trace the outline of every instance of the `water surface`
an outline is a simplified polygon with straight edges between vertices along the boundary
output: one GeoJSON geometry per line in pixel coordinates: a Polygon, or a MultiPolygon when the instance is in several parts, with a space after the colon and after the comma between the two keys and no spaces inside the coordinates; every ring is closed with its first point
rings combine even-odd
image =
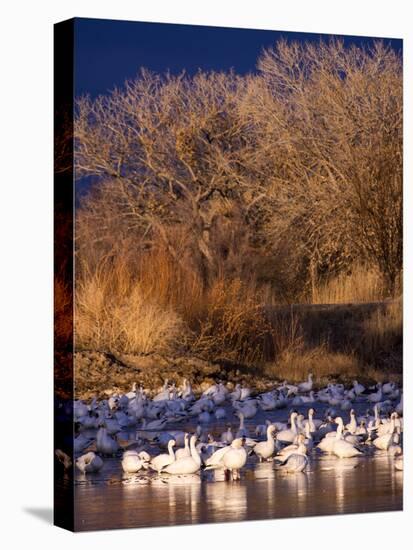
{"type": "MultiPolygon", "coordinates": [[[[308,471],[300,474],[287,474],[275,469],[272,462],[258,463],[255,457],[250,457],[246,466],[242,471],[240,481],[225,481],[220,472],[203,472],[199,475],[189,476],[172,476],[143,471],[133,475],[123,474],[119,458],[105,459],[103,469],[97,474],[84,475],[77,471],[75,490],[75,530],[86,530],[158,526],[284,518],[321,515],[402,510],[403,473],[395,470],[393,458],[386,453],[368,448],[364,456],[348,459],[340,459],[312,451],[308,471]]],[[[286,417],[286,411],[277,411],[266,413],[261,412],[249,422],[251,427],[267,418],[274,420],[286,417]]],[[[209,431],[218,434],[223,431],[225,424],[221,422],[209,427],[209,431]]],[[[148,448],[153,455],[160,450],[148,448]]],[[[191,427],[180,425],[179,429],[191,427]]]]}

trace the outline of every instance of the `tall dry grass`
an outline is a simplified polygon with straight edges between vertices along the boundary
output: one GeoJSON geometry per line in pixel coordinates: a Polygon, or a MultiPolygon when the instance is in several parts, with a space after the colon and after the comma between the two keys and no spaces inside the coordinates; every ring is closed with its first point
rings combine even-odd
{"type": "Polygon", "coordinates": [[[169,351],[176,346],[183,331],[183,323],[181,318],[176,312],[169,308],[162,307],[154,301],[140,282],[133,278],[127,270],[117,267],[102,269],[77,282],[76,289],[75,318],[75,340],[77,348],[86,348],[104,350],[109,352],[143,354],[156,351],[160,352],[169,351]]]}
{"type": "Polygon", "coordinates": [[[231,280],[219,279],[205,292],[202,315],[198,320],[198,328],[192,343],[192,349],[196,352],[210,358],[223,358],[248,365],[260,365],[265,358],[266,344],[271,328],[263,312],[263,305],[260,299],[260,295],[255,286],[251,281],[247,283],[237,279],[231,280]]]}
{"type": "Polygon", "coordinates": [[[331,352],[326,345],[322,345],[309,349],[303,349],[299,353],[292,351],[286,350],[279,356],[275,362],[270,362],[266,364],[264,370],[267,375],[274,377],[280,380],[287,380],[294,383],[302,381],[311,373],[319,384],[324,384],[333,379],[338,380],[359,376],[362,371],[362,365],[355,353],[331,352]]]}
{"type": "Polygon", "coordinates": [[[362,342],[363,350],[365,354],[373,355],[384,351],[393,349],[402,344],[403,321],[403,310],[401,297],[396,300],[387,304],[385,308],[379,309],[364,321],[364,332],[362,342]]]}
{"type": "Polygon", "coordinates": [[[384,298],[383,281],[378,270],[359,265],[352,266],[350,273],[341,273],[325,282],[320,282],[315,288],[311,298],[311,302],[317,304],[333,304],[356,303],[381,301],[384,298]]]}
{"type": "Polygon", "coordinates": [[[274,295],[267,284],[261,286],[251,277],[245,280],[238,277],[218,276],[206,286],[189,262],[179,262],[160,246],[143,254],[131,264],[126,256],[104,261],[92,272],[81,268],[76,287],[75,324],[75,340],[78,349],[97,349],[115,353],[145,354],[154,352],[167,354],[186,353],[214,361],[227,361],[251,367],[267,376],[300,381],[311,371],[320,381],[330,376],[361,376],[364,368],[376,369],[375,358],[382,355],[385,359],[394,352],[397,364],[402,332],[402,314],[401,301],[377,309],[368,304],[364,307],[342,305],[357,302],[376,302],[380,296],[379,278],[376,273],[367,270],[364,281],[362,268],[355,268],[349,276],[342,275],[317,288],[316,300],[321,304],[337,304],[337,308],[317,309],[317,305],[276,307],[274,295]]]}

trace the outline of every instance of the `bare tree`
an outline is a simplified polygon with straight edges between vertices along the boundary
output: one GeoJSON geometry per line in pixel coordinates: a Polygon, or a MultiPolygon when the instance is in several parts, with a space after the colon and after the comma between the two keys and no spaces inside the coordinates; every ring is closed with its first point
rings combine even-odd
{"type": "MultiPolygon", "coordinates": [[[[237,106],[244,87],[243,79],[233,74],[198,74],[192,80],[184,75],[161,78],[144,70],[139,78],[126,84],[124,91],[117,91],[93,101],[85,97],[79,101],[76,125],[77,159],[77,171],[79,175],[93,175],[110,183],[98,191],[108,220],[112,217],[108,210],[116,208],[127,230],[138,229],[141,234],[155,233],[162,240],[172,255],[179,261],[169,237],[168,225],[184,224],[193,235],[194,247],[205,281],[217,268],[211,246],[211,233],[223,217],[244,217],[259,192],[252,189],[243,165],[246,149],[244,136],[247,131],[242,118],[238,116],[237,106]]],[[[92,218],[101,215],[96,210],[92,218]]],[[[94,210],[95,206],[91,203],[88,208],[94,210]]]]}
{"type": "Polygon", "coordinates": [[[267,228],[278,246],[283,239],[292,237],[299,245],[299,253],[308,258],[307,268],[313,285],[317,275],[347,267],[357,258],[377,265],[383,275],[389,294],[393,294],[397,277],[402,267],[402,74],[401,59],[393,50],[378,43],[370,50],[356,47],[346,48],[342,42],[336,41],[327,44],[289,44],[282,42],[262,55],[258,64],[263,78],[253,83],[256,92],[249,94],[245,109],[253,121],[258,140],[261,163],[272,183],[266,203],[269,209],[267,228]]]}
{"type": "Polygon", "coordinates": [[[299,286],[315,287],[319,278],[351,267],[356,258],[375,265],[381,270],[389,294],[393,293],[402,265],[402,69],[399,55],[379,42],[371,49],[356,47],[346,48],[342,42],[310,44],[280,43],[263,53],[258,62],[259,74],[240,77],[230,72],[162,77],[146,71],[120,89],[94,100],[82,98],[78,101],[75,125],[77,175],[95,177],[99,183],[82,203],[77,224],[78,250],[88,246],[87,259],[110,257],[122,248],[132,256],[160,241],[179,265],[194,264],[206,286],[224,269],[247,272],[252,258],[273,264],[285,296],[296,295],[299,286]],[[184,247],[176,246],[177,227],[186,234],[184,247]]]}

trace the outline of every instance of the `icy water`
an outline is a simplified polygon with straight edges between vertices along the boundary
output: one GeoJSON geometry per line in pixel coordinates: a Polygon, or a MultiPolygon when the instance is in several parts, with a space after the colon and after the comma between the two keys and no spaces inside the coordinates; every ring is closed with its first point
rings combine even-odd
{"type": "MultiPolygon", "coordinates": [[[[308,471],[300,474],[288,474],[275,470],[272,462],[258,463],[255,457],[250,457],[246,467],[241,471],[241,481],[225,481],[219,472],[206,472],[192,476],[172,476],[143,471],[133,475],[123,474],[119,458],[105,459],[104,468],[97,474],[76,474],[75,499],[75,530],[86,530],[158,526],[284,518],[320,515],[402,510],[403,472],[395,470],[393,460],[387,453],[368,449],[365,456],[348,459],[340,459],[315,452],[311,453],[308,471]]],[[[286,419],[287,411],[276,411],[272,413],[260,413],[250,422],[251,426],[261,422],[266,418],[273,420],[286,419]]],[[[224,427],[223,423],[207,427],[211,433],[221,433],[224,427]]],[[[155,454],[160,449],[146,447],[155,454]]],[[[231,424],[235,427],[237,422],[230,417],[231,424]]]]}

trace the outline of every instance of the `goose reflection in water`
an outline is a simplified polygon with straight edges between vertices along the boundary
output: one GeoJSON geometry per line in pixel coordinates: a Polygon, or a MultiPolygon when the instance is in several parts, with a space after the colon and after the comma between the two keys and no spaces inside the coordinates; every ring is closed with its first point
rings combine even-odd
{"type": "Polygon", "coordinates": [[[178,523],[184,513],[187,518],[191,518],[192,523],[199,522],[199,508],[201,500],[201,481],[199,476],[195,475],[190,475],[186,476],[160,476],[153,484],[157,488],[153,498],[158,503],[162,502],[167,503],[166,512],[168,516],[168,523],[173,524],[178,523]]]}
{"type": "Polygon", "coordinates": [[[305,515],[305,512],[308,508],[308,502],[311,496],[309,476],[302,472],[299,472],[295,474],[291,474],[285,473],[279,476],[278,490],[287,497],[289,495],[291,499],[290,503],[291,511],[291,516],[300,516],[305,515]]]}
{"type": "Polygon", "coordinates": [[[220,521],[224,520],[235,521],[241,521],[247,518],[247,486],[237,483],[218,483],[210,482],[205,485],[205,499],[211,514],[210,521],[220,521]]]}
{"type": "Polygon", "coordinates": [[[262,462],[256,464],[253,473],[255,479],[269,479],[271,480],[275,478],[275,472],[274,467],[272,462],[262,462]]]}
{"type": "Polygon", "coordinates": [[[336,501],[337,513],[345,513],[345,500],[346,486],[345,482],[346,478],[346,472],[347,471],[343,470],[334,477],[335,481],[335,495],[336,501]]]}
{"type": "Polygon", "coordinates": [[[360,465],[360,460],[362,460],[357,457],[347,458],[339,458],[333,455],[325,455],[320,458],[320,470],[329,471],[337,471],[352,470],[360,465]]]}

